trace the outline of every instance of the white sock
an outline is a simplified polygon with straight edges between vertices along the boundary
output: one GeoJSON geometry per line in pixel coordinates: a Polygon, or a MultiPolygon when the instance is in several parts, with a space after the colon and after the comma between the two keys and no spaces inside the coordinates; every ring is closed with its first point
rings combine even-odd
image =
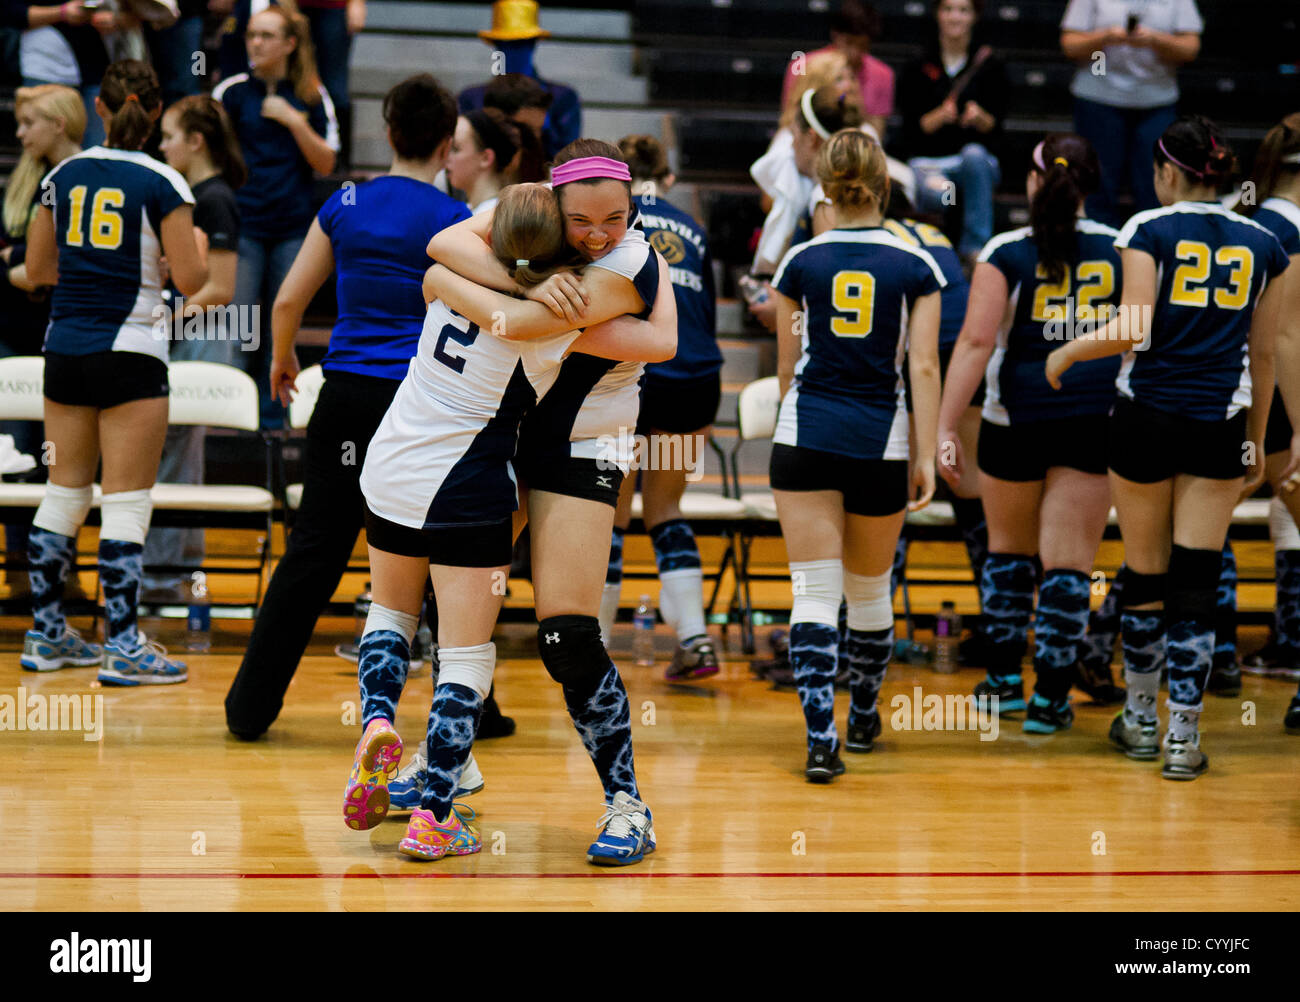
{"type": "Polygon", "coordinates": [[[621,596],[621,582],[619,583],[608,583],[604,584],[598,619],[603,643],[608,647],[610,642],[612,627],[617,617],[621,596]]]}
{"type": "Polygon", "coordinates": [[[702,635],[707,632],[704,616],[703,599],[703,577],[701,568],[688,568],[661,573],[660,608],[664,619],[675,631],[680,642],[702,635]]]}

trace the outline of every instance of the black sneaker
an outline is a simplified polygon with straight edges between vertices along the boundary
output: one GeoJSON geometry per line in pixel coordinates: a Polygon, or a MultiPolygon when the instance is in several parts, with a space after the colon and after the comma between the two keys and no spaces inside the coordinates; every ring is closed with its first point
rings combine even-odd
{"type": "Polygon", "coordinates": [[[1241,691],[1241,668],[1235,663],[1225,665],[1217,665],[1212,668],[1207,684],[1207,692],[1219,697],[1234,697],[1239,695],[1241,691]]]}
{"type": "Polygon", "coordinates": [[[958,642],[958,665],[965,667],[986,667],[990,650],[990,646],[982,632],[974,629],[968,636],[958,642]]]}
{"type": "Polygon", "coordinates": [[[793,667],[787,662],[782,666],[774,668],[767,673],[766,677],[776,689],[797,689],[793,667]]]}
{"type": "Polygon", "coordinates": [[[1081,660],[1075,664],[1075,686],[1090,696],[1094,705],[1107,706],[1124,702],[1126,698],[1126,690],[1114,683],[1111,664],[1090,665],[1081,660]]]}
{"type": "Polygon", "coordinates": [[[1290,703],[1284,719],[1284,726],[1287,733],[1294,735],[1300,735],[1300,695],[1293,697],[1290,703]]]}
{"type": "Polygon", "coordinates": [[[861,724],[849,723],[845,745],[846,750],[856,753],[867,753],[873,751],[873,740],[882,733],[882,723],[880,715],[877,711],[871,715],[867,724],[861,724]]]}
{"type": "Polygon", "coordinates": [[[809,782],[823,784],[830,783],[835,776],[842,775],[845,771],[845,767],[838,753],[831,751],[826,745],[814,745],[808,756],[805,769],[805,776],[809,782]]]}
{"type": "Polygon", "coordinates": [[[999,716],[1022,711],[1027,707],[1023,693],[1023,682],[1019,674],[1002,677],[1000,684],[994,684],[990,676],[977,684],[972,691],[978,700],[997,698],[999,716]]]}
{"type": "Polygon", "coordinates": [[[1257,651],[1242,658],[1241,665],[1249,674],[1267,675],[1275,668],[1283,664],[1284,656],[1278,645],[1276,636],[1271,630],[1264,645],[1257,651]]]}
{"type": "Polygon", "coordinates": [[[1048,734],[1069,729],[1074,721],[1074,714],[1067,698],[1059,703],[1041,702],[1036,694],[1029,702],[1026,711],[1026,717],[1022,725],[1022,730],[1029,733],[1048,734]]]}
{"type": "Polygon", "coordinates": [[[476,740],[511,736],[515,732],[516,726],[514,719],[502,715],[494,696],[494,687],[484,702],[482,714],[476,740]]]}

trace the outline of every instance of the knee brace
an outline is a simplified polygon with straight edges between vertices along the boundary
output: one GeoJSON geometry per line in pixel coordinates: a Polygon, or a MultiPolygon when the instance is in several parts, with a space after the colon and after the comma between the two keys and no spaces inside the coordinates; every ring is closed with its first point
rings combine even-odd
{"type": "Polygon", "coordinates": [[[891,571],[875,576],[865,576],[846,571],[843,575],[843,587],[848,606],[847,615],[848,628],[857,631],[878,631],[888,629],[894,625],[894,616],[891,595],[891,571]]]}
{"type": "Polygon", "coordinates": [[[1216,614],[1218,585],[1222,567],[1222,550],[1198,549],[1186,548],[1174,543],[1171,552],[1168,576],[1166,611],[1169,622],[1186,619],[1199,619],[1213,622],[1216,614]]]}
{"type": "Polygon", "coordinates": [[[839,610],[844,587],[844,576],[841,560],[790,562],[793,599],[790,623],[818,623],[838,628],[839,610]]]}
{"type": "Polygon", "coordinates": [[[1300,550],[1300,530],[1286,505],[1279,498],[1275,497],[1270,501],[1269,514],[1269,523],[1270,535],[1276,550],[1300,550]]]}
{"type": "Polygon", "coordinates": [[[440,647],[438,653],[439,668],[438,685],[458,684],[474,691],[482,701],[486,699],[491,689],[495,665],[495,644],[490,643],[458,648],[440,647]]]}
{"type": "Polygon", "coordinates": [[[1128,609],[1155,602],[1165,603],[1167,574],[1145,574],[1132,570],[1126,563],[1116,575],[1115,583],[1121,587],[1119,602],[1121,609],[1128,609]]]}
{"type": "Polygon", "coordinates": [[[609,669],[611,661],[601,640],[599,622],[594,616],[562,615],[544,619],[539,623],[538,638],[539,654],[548,673],[553,679],[567,689],[594,691],[609,669]]]}
{"type": "Polygon", "coordinates": [[[46,485],[45,494],[33,518],[32,526],[60,535],[75,538],[84,523],[92,503],[93,489],[92,485],[76,488],[64,487],[51,483],[46,485]]]}
{"type": "Polygon", "coordinates": [[[149,526],[152,507],[150,490],[137,490],[103,495],[101,503],[101,538],[133,543],[143,545],[149,526]]]}
{"type": "Polygon", "coordinates": [[[380,631],[390,631],[401,635],[410,645],[418,625],[418,616],[385,607],[373,601],[370,606],[362,635],[380,631]]]}

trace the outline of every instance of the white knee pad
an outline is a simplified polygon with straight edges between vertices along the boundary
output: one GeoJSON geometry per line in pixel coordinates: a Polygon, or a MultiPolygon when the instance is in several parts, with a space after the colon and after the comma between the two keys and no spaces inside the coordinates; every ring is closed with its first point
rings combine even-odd
{"type": "Polygon", "coordinates": [[[790,562],[793,602],[790,620],[791,624],[806,622],[837,626],[843,588],[843,569],[841,560],[790,562]]]}
{"type": "Polygon", "coordinates": [[[890,570],[878,576],[866,576],[844,571],[844,590],[847,601],[847,622],[850,629],[860,631],[877,631],[890,628],[894,623],[890,570]]]}
{"type": "Polygon", "coordinates": [[[149,490],[137,490],[103,495],[101,502],[101,539],[107,539],[135,543],[143,545],[149,527],[152,508],[151,494],[149,490]]]}
{"type": "Polygon", "coordinates": [[[410,645],[418,626],[418,616],[385,607],[372,601],[367,617],[363,635],[386,630],[400,634],[410,645]]]}
{"type": "Polygon", "coordinates": [[[1270,535],[1276,550],[1300,550],[1300,530],[1286,505],[1279,498],[1275,497],[1270,501],[1269,516],[1269,523],[1270,535]]]}
{"type": "Polygon", "coordinates": [[[439,668],[438,685],[454,683],[467,687],[476,692],[481,699],[486,699],[490,691],[495,667],[495,643],[489,643],[461,648],[440,647],[438,652],[439,668]]]}
{"type": "Polygon", "coordinates": [[[62,487],[51,483],[46,485],[45,494],[33,518],[33,526],[61,535],[75,538],[84,523],[93,499],[93,487],[89,485],[77,488],[62,487]]]}

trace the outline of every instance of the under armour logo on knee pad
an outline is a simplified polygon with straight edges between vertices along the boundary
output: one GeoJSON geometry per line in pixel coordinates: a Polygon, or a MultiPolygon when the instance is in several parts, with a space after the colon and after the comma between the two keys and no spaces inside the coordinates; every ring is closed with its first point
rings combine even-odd
{"type": "Polygon", "coordinates": [[[556,633],[552,633],[545,635],[546,643],[551,644],[560,642],[560,634],[556,633]]]}
{"type": "Polygon", "coordinates": [[[609,488],[612,486],[611,481],[611,477],[605,476],[597,476],[597,486],[603,488],[609,488]]]}

